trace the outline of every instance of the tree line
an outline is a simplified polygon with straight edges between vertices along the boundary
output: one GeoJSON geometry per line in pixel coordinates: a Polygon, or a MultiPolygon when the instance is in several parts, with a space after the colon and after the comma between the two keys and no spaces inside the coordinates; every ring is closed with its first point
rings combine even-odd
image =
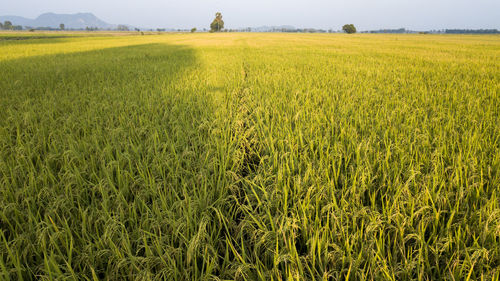
{"type": "Polygon", "coordinates": [[[11,21],[6,21],[3,23],[0,22],[0,29],[3,30],[22,30],[23,28],[22,26],[18,25],[13,25],[11,21]]]}
{"type": "MultiPolygon", "coordinates": [[[[211,33],[216,32],[227,31],[228,30],[224,30],[224,22],[222,19],[222,13],[218,12],[217,12],[215,16],[215,19],[211,22],[210,27],[210,31],[211,33]]],[[[347,24],[342,27],[342,30],[346,33],[350,34],[355,33],[357,32],[356,27],[352,24],[347,24]]],[[[282,29],[279,31],[286,32],[316,32],[316,30],[314,29],[297,29],[293,31],[291,30],[282,29]]],[[[191,32],[196,32],[195,28],[194,31],[192,29],[191,32]]]]}
{"type": "MultiPolygon", "coordinates": [[[[241,29],[224,29],[224,22],[222,18],[222,13],[217,12],[214,19],[211,23],[209,32],[247,32],[256,31],[251,28],[241,29]]],[[[437,33],[456,34],[500,34],[500,31],[496,29],[447,29],[437,33]]],[[[292,32],[315,33],[332,33],[334,30],[311,29],[313,28],[299,29],[294,29],[284,28],[274,29],[273,27],[272,32],[292,32]]],[[[15,25],[10,21],[0,22],[0,30],[23,30],[23,26],[19,25],[15,25]]],[[[370,31],[367,33],[416,33],[403,28],[398,29],[386,29],[374,31],[370,31]]],[[[62,22],[58,28],[46,27],[39,27],[35,28],[31,27],[24,27],[30,31],[39,30],[65,30],[65,26],[62,22]]],[[[342,28],[343,32],[350,34],[356,33],[357,31],[356,27],[352,24],[345,24],[342,28]]],[[[116,30],[121,31],[129,31],[129,27],[125,25],[118,25],[116,30]]],[[[96,27],[87,27],[83,30],[90,31],[95,31],[99,29],[96,27]]],[[[197,31],[196,27],[189,30],[193,33],[197,31]]],[[[157,31],[160,32],[167,30],[158,28],[157,31]]],[[[139,29],[135,28],[135,31],[140,31],[139,29]]],[[[427,32],[419,32],[422,33],[429,33],[427,32]]]]}
{"type": "Polygon", "coordinates": [[[499,34],[500,32],[499,30],[495,29],[479,29],[475,30],[467,29],[447,29],[446,28],[445,33],[450,34],[499,34]]]}

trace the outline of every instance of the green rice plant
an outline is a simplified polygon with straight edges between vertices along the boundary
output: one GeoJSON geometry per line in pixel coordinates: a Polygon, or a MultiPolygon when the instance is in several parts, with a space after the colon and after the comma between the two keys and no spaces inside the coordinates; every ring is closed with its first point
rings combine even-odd
{"type": "Polygon", "coordinates": [[[500,280],[500,38],[496,36],[437,35],[245,34],[168,34],[145,36],[70,34],[9,34],[0,38],[0,280],[449,280],[500,280]]]}

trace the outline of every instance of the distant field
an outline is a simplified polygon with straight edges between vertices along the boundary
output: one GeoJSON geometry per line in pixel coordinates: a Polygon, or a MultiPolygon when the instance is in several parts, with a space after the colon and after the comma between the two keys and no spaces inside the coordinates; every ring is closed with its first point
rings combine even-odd
{"type": "Polygon", "coordinates": [[[435,35],[251,34],[175,34],[131,36],[41,33],[30,39],[8,40],[5,36],[28,36],[24,34],[1,33],[0,44],[0,280],[151,280],[500,280],[500,36],[435,35]]]}

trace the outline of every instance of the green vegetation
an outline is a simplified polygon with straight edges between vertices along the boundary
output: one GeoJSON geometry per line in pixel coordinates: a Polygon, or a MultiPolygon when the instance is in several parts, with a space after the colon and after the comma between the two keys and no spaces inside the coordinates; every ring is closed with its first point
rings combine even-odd
{"type": "Polygon", "coordinates": [[[352,24],[345,24],[342,28],[342,29],[345,33],[352,34],[357,32],[357,31],[354,25],[352,24]]]}
{"type": "Polygon", "coordinates": [[[13,25],[11,21],[6,21],[3,23],[0,22],[0,30],[22,30],[23,28],[22,26],[18,25],[13,25]]]}
{"type": "Polygon", "coordinates": [[[222,19],[222,14],[219,12],[217,12],[215,18],[210,25],[210,32],[221,32],[224,27],[224,22],[222,19]]]}
{"type": "Polygon", "coordinates": [[[12,29],[13,25],[11,21],[5,21],[3,25],[3,28],[8,30],[11,29],[12,29]]]}
{"type": "Polygon", "coordinates": [[[0,280],[148,280],[153,279],[180,280],[499,280],[500,256],[500,36],[256,34],[198,34],[38,38],[0,41],[0,280]]]}
{"type": "Polygon", "coordinates": [[[117,28],[118,31],[129,31],[129,30],[128,26],[124,25],[118,25],[117,28]]]}

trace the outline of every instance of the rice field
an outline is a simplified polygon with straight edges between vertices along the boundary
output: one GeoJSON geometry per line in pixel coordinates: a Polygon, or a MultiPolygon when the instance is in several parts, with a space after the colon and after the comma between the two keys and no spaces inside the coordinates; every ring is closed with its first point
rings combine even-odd
{"type": "Polygon", "coordinates": [[[0,280],[500,280],[500,37],[455,35],[236,34],[178,34],[117,36],[113,34],[27,34],[0,33],[0,280]]]}

